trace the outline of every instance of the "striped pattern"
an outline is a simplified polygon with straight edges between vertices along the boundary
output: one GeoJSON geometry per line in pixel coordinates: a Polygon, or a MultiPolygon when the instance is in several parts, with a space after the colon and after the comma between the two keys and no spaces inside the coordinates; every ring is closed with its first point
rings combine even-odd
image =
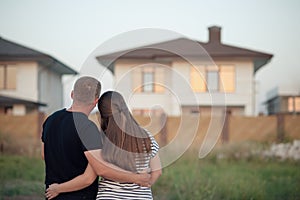
{"type": "MultiPolygon", "coordinates": [[[[120,199],[141,200],[146,200],[153,199],[152,195],[151,188],[143,187],[133,183],[120,183],[112,181],[102,178],[99,183],[97,198],[97,200],[115,200],[120,199]]],[[[149,136],[151,140],[151,153],[152,154],[148,155],[146,153],[144,157],[140,157],[140,156],[136,158],[136,167],[138,172],[145,171],[143,170],[149,169],[150,165],[150,159],[152,158],[158,153],[159,147],[158,143],[155,140],[153,136],[149,133],[149,136]]]]}

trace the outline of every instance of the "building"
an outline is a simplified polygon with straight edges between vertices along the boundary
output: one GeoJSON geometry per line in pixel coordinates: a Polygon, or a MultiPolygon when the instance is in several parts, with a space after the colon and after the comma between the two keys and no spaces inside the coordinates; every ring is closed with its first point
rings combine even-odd
{"type": "Polygon", "coordinates": [[[5,39],[0,38],[0,113],[16,115],[23,115],[31,112],[37,110],[47,113],[50,113],[63,106],[63,91],[62,76],[65,74],[77,74],[77,72],[54,58],[48,55],[29,48],[5,39]]]}
{"type": "Polygon", "coordinates": [[[116,90],[119,91],[130,100],[129,104],[135,114],[159,113],[164,112],[168,115],[173,116],[178,116],[182,113],[191,113],[210,114],[213,108],[220,108],[221,112],[225,107],[234,115],[243,115],[250,116],[255,114],[255,83],[254,76],[257,71],[271,60],[273,55],[238,47],[223,44],[221,40],[221,27],[216,26],[208,27],[209,33],[209,39],[207,43],[192,40],[185,38],[180,38],[127,50],[98,56],[97,58],[100,63],[105,66],[114,74],[116,90]]]}
{"type": "Polygon", "coordinates": [[[276,114],[299,114],[300,112],[300,88],[294,87],[287,87],[279,86],[274,88],[267,93],[267,100],[265,103],[269,115],[276,114]]]}

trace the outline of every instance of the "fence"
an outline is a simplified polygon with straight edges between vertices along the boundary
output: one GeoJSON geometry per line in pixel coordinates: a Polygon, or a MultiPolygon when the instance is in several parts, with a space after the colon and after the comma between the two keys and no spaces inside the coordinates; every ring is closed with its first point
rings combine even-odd
{"type": "Polygon", "coordinates": [[[29,155],[36,155],[40,154],[40,135],[42,127],[42,124],[46,116],[42,113],[35,112],[24,116],[0,115],[0,152],[3,153],[24,154],[29,155]]]}
{"type": "MultiPolygon", "coordinates": [[[[218,144],[226,143],[233,143],[245,141],[270,142],[274,142],[286,140],[300,139],[300,115],[278,115],[253,117],[235,116],[228,115],[225,121],[225,124],[212,124],[210,116],[184,115],[180,117],[169,117],[163,116],[150,119],[149,117],[135,116],[135,117],[140,124],[150,130],[155,136],[161,146],[167,144],[176,139],[178,135],[187,135],[184,139],[188,139],[195,134],[192,145],[199,147],[207,134],[209,129],[214,133],[221,131],[220,135],[217,141],[218,144]]],[[[23,116],[16,116],[0,115],[0,151],[6,153],[26,154],[33,155],[39,155],[40,151],[40,137],[42,125],[45,118],[44,113],[33,113],[23,116]]],[[[89,117],[97,124],[97,118],[95,114],[89,117]]]]}
{"type": "Polygon", "coordinates": [[[177,134],[184,134],[187,132],[196,130],[188,125],[193,124],[198,126],[196,131],[193,145],[199,146],[204,141],[204,137],[208,134],[208,129],[212,126],[223,126],[221,127],[212,127],[217,131],[221,130],[217,142],[218,144],[225,143],[234,143],[246,141],[267,142],[280,142],[288,140],[300,139],[300,115],[283,115],[261,116],[254,117],[234,116],[229,115],[225,117],[223,123],[217,124],[211,124],[211,117],[207,116],[200,116],[202,117],[187,115],[180,117],[168,117],[164,131],[156,131],[155,127],[161,126],[158,122],[147,117],[136,116],[137,121],[143,125],[148,125],[149,129],[154,133],[157,140],[163,145],[169,142],[175,138],[177,134]],[[187,124],[182,123],[184,117],[189,123],[187,124]]]}

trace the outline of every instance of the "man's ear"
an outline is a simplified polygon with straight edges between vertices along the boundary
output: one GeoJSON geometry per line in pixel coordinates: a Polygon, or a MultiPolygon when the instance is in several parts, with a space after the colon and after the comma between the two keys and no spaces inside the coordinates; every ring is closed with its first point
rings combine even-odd
{"type": "Polygon", "coordinates": [[[99,98],[96,98],[94,101],[94,105],[96,106],[98,102],[99,98]]]}
{"type": "Polygon", "coordinates": [[[74,99],[73,96],[74,98],[74,93],[72,89],[71,94],[71,98],[74,99]]]}

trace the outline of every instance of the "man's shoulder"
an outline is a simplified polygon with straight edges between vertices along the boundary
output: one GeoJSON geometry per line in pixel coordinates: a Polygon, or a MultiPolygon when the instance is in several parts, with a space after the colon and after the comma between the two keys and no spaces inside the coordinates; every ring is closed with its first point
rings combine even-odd
{"type": "Polygon", "coordinates": [[[52,121],[58,117],[59,116],[63,115],[63,113],[67,110],[65,109],[60,109],[62,110],[58,110],[50,114],[46,119],[44,123],[46,123],[52,121]]]}
{"type": "Polygon", "coordinates": [[[65,113],[66,113],[66,109],[64,108],[65,109],[61,109],[56,111],[51,114],[50,114],[48,118],[51,118],[56,116],[61,115],[65,113]]]}

